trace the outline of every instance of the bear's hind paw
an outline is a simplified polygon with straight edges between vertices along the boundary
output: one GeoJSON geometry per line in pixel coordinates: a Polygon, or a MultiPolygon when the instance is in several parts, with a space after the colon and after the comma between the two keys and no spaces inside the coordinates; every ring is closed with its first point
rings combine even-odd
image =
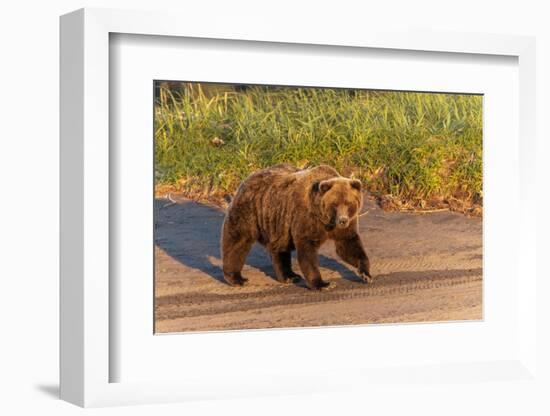
{"type": "Polygon", "coordinates": [[[308,284],[308,288],[309,288],[313,290],[329,290],[335,288],[335,284],[333,282],[329,282],[322,280],[318,281],[313,284],[308,284]]]}
{"type": "Polygon", "coordinates": [[[246,278],[241,278],[239,279],[229,283],[231,285],[236,287],[240,287],[244,286],[248,284],[248,279],[246,278]]]}
{"type": "Polygon", "coordinates": [[[243,277],[242,277],[239,272],[238,274],[224,274],[225,281],[230,285],[236,287],[240,287],[244,286],[248,283],[248,279],[243,277]]]}
{"type": "Polygon", "coordinates": [[[302,276],[296,273],[292,272],[285,276],[288,283],[294,283],[294,284],[298,283],[302,280],[302,276]]]}

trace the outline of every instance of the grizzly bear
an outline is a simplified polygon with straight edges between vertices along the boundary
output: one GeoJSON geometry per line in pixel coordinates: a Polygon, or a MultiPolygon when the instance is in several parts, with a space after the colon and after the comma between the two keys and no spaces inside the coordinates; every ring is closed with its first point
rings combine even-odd
{"type": "Polygon", "coordinates": [[[337,254],[345,261],[356,268],[363,281],[372,282],[369,270],[369,261],[358,232],[358,215],[362,206],[361,181],[340,176],[332,167],[324,165],[308,169],[299,169],[287,164],[281,164],[255,172],[241,183],[224,219],[221,242],[224,278],[229,285],[242,286],[248,281],[240,274],[247,256],[253,244],[257,241],[265,247],[271,256],[276,278],[279,282],[287,283],[300,277],[291,269],[291,252],[296,249],[298,262],[307,286],[311,289],[322,289],[330,284],[323,280],[319,271],[318,250],[328,238],[334,241],[337,254]]]}

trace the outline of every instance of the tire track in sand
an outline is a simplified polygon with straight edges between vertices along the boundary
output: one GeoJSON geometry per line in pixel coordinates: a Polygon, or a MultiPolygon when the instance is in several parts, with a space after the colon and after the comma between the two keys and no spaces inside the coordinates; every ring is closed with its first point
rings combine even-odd
{"type": "Polygon", "coordinates": [[[482,281],[481,269],[467,269],[465,270],[431,270],[424,272],[398,272],[385,276],[379,276],[373,283],[368,285],[357,282],[344,281],[336,283],[336,288],[315,292],[300,288],[298,293],[294,288],[286,286],[276,287],[254,293],[212,294],[204,294],[197,292],[179,295],[164,296],[157,299],[157,319],[161,320],[200,316],[208,316],[234,312],[245,312],[250,310],[280,306],[285,306],[366,298],[374,296],[387,296],[408,294],[424,290],[446,288],[482,281]],[[411,273],[419,276],[410,276],[411,273]]]}

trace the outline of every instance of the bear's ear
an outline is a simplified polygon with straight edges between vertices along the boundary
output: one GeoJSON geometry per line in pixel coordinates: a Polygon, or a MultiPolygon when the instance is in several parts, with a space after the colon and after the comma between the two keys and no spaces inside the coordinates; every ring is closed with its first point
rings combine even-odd
{"type": "Polygon", "coordinates": [[[326,193],[329,189],[330,190],[334,182],[326,180],[325,181],[321,181],[319,184],[319,189],[321,193],[322,194],[326,193]]]}
{"type": "Polygon", "coordinates": [[[352,188],[357,189],[355,190],[361,191],[362,185],[361,181],[357,179],[352,179],[350,183],[352,188]]]}

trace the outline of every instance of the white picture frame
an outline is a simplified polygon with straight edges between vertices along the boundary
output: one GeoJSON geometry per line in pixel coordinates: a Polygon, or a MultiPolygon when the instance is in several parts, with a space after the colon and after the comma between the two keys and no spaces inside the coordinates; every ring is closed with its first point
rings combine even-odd
{"type": "Polygon", "coordinates": [[[525,209],[533,203],[533,181],[535,162],[535,39],[528,37],[459,33],[445,33],[351,30],[328,35],[321,29],[304,32],[287,28],[283,31],[275,26],[249,27],[235,34],[231,24],[216,24],[205,29],[201,22],[188,21],[182,26],[183,17],[173,13],[124,11],[101,9],[83,9],[61,17],[61,340],[61,398],[81,406],[99,406],[276,394],[317,392],[366,387],[381,383],[408,383],[414,378],[429,387],[432,383],[461,382],[479,383],[485,379],[537,383],[536,340],[536,298],[535,239],[536,219],[525,209]],[[330,45],[334,47],[375,48],[390,50],[428,51],[442,53],[517,56],[519,69],[519,191],[517,269],[522,275],[517,295],[517,350],[506,359],[466,363],[417,364],[412,379],[410,368],[351,369],[347,368],[332,370],[322,379],[311,374],[273,374],[262,380],[254,380],[228,388],[232,379],[229,374],[221,374],[214,380],[195,376],[176,381],[112,382],[110,367],[117,358],[110,348],[110,312],[113,308],[109,280],[112,264],[109,251],[110,205],[110,172],[113,168],[109,153],[109,35],[116,33],[257,42],[276,42],[281,44],[330,45]]]}

